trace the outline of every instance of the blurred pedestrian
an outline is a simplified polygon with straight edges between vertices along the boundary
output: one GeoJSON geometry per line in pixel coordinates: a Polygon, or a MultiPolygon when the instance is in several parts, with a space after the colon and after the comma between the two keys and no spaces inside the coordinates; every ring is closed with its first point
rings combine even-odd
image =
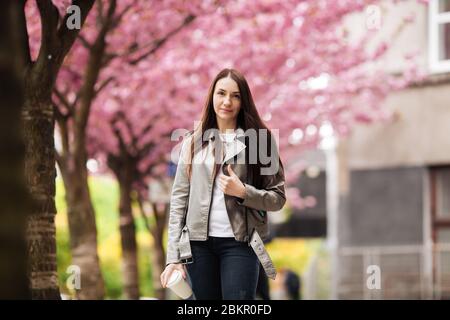
{"type": "Polygon", "coordinates": [[[295,272],[293,270],[287,269],[285,273],[285,279],[284,283],[288,297],[291,300],[300,300],[301,296],[300,294],[301,288],[301,279],[299,275],[295,272]]]}

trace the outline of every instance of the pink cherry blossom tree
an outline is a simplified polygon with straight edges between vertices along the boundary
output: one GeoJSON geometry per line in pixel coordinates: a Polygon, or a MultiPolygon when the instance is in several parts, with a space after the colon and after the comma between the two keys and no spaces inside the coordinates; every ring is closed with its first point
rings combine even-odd
{"type": "MultiPolygon", "coordinates": [[[[188,34],[180,35],[152,58],[142,63],[140,68],[126,73],[136,78],[139,69],[145,69],[145,81],[151,83],[147,92],[150,98],[145,104],[152,105],[151,110],[163,106],[191,122],[188,129],[192,129],[192,123],[198,117],[209,82],[213,75],[224,66],[233,66],[242,71],[249,79],[261,114],[271,128],[279,129],[281,153],[288,162],[302,148],[315,146],[320,140],[320,127],[328,124],[338,136],[348,134],[354,123],[387,119],[389,115],[380,107],[383,100],[389,92],[403,88],[417,76],[413,71],[399,76],[394,76],[377,69],[370,71],[365,66],[378,60],[389,48],[385,42],[371,52],[366,52],[366,43],[373,34],[369,32],[356,43],[350,43],[347,38],[347,31],[341,26],[343,18],[349,13],[358,12],[373,1],[340,3],[332,1],[315,2],[307,1],[300,3],[286,1],[282,4],[261,2],[243,3],[237,6],[220,6],[214,18],[196,19],[188,34]],[[253,45],[242,46],[242,42],[253,45]]],[[[121,85],[122,94],[136,95],[136,86],[133,81],[133,88],[121,85]]],[[[111,106],[100,99],[102,106],[111,106]]],[[[144,116],[140,121],[149,121],[144,116]]],[[[146,90],[141,86],[138,91],[146,90]]],[[[126,104],[130,110],[132,105],[126,104]]]]}
{"type": "MultiPolygon", "coordinates": [[[[387,93],[405,86],[415,76],[414,72],[396,78],[377,69],[371,71],[366,66],[380,57],[389,47],[384,44],[372,52],[365,51],[370,32],[354,44],[349,42],[342,21],[348,14],[361,11],[375,0],[351,1],[202,1],[173,1],[114,0],[97,2],[58,76],[57,86],[53,90],[53,105],[62,147],[55,155],[66,187],[73,262],[82,268],[83,289],[77,294],[81,298],[103,298],[103,287],[97,254],[95,218],[87,184],[86,160],[91,156],[106,159],[121,184],[120,214],[125,225],[120,229],[124,254],[126,296],[136,298],[135,237],[131,209],[130,190],[145,185],[152,178],[160,179],[164,161],[170,149],[168,130],[186,124],[186,129],[192,129],[192,123],[197,118],[211,79],[222,67],[235,67],[248,77],[259,111],[270,128],[279,129],[281,155],[286,163],[302,148],[317,145],[319,128],[328,123],[336,134],[347,134],[355,122],[380,120],[388,117],[380,105],[387,93]],[[128,169],[123,172],[125,162],[128,169]]],[[[41,29],[33,14],[28,14],[29,32],[37,40],[41,29]]],[[[39,41],[31,41],[31,51],[37,52],[39,41]]],[[[61,10],[69,1],[54,1],[61,10]]],[[[54,149],[48,142],[46,150],[54,149]]]]}
{"type": "MultiPolygon", "coordinates": [[[[380,70],[369,72],[366,66],[381,57],[389,47],[384,43],[372,52],[366,52],[366,43],[372,34],[367,34],[356,43],[349,43],[341,21],[347,14],[360,11],[373,1],[339,3],[334,1],[274,2],[254,1],[220,5],[215,14],[198,17],[188,28],[176,35],[159,50],[138,64],[122,64],[123,72],[95,100],[88,130],[88,149],[90,155],[109,165],[126,192],[121,192],[121,201],[131,213],[132,188],[138,196],[149,180],[162,180],[161,170],[167,162],[172,144],[168,144],[168,131],[179,128],[193,129],[193,122],[198,119],[211,78],[223,67],[234,67],[242,71],[249,80],[259,109],[270,128],[277,129],[280,136],[280,148],[283,159],[288,162],[302,149],[316,146],[320,140],[319,129],[327,124],[339,135],[347,134],[355,122],[384,120],[389,116],[379,107],[388,93],[402,88],[416,78],[413,72],[398,76],[390,75],[380,70]],[[129,175],[125,182],[121,182],[125,173],[129,175]],[[303,139],[299,139],[296,132],[300,132],[303,139]]],[[[153,269],[155,274],[163,268],[162,230],[156,228],[153,233],[157,258],[153,269]]],[[[315,201],[302,201],[293,187],[287,191],[293,204],[312,206],[315,201]]],[[[166,216],[153,205],[156,225],[163,226],[166,216]]],[[[294,182],[295,175],[289,171],[288,180],[294,182]]]]}
{"type": "MultiPolygon", "coordinates": [[[[62,148],[56,154],[56,159],[62,174],[66,192],[72,255],[72,261],[84,270],[90,270],[82,275],[83,288],[77,294],[79,298],[102,298],[104,293],[97,252],[95,215],[88,189],[86,162],[88,158],[86,147],[86,131],[94,102],[101,93],[113,95],[110,89],[114,82],[131,80],[137,71],[132,68],[158,51],[168,41],[194,20],[197,15],[206,13],[215,2],[201,1],[180,4],[175,1],[152,2],[144,1],[97,1],[95,9],[89,17],[85,27],[71,54],[67,58],[59,76],[57,85],[54,91],[54,100],[56,117],[62,148]]],[[[123,259],[125,297],[132,299],[139,298],[135,230],[130,207],[122,197],[119,207],[121,225],[120,229],[123,259]]],[[[116,171],[122,194],[128,194],[128,176],[124,177],[122,171],[116,171]]],[[[116,163],[111,157],[109,163],[116,163]]]]}

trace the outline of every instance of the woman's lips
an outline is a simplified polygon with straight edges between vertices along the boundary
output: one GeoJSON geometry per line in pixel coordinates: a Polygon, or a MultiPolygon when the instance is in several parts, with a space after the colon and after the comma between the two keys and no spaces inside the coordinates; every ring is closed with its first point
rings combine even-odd
{"type": "Polygon", "coordinates": [[[230,109],[225,109],[221,108],[220,110],[224,112],[230,113],[233,111],[230,109]]]}

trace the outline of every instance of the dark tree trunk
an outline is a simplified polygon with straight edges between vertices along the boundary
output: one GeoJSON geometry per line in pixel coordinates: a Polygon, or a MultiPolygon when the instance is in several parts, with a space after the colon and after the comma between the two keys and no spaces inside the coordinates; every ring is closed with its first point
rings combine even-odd
{"type": "Polygon", "coordinates": [[[119,183],[120,193],[119,208],[120,220],[119,218],[122,253],[122,269],[124,288],[124,295],[126,299],[139,299],[140,295],[139,290],[139,280],[137,252],[136,230],[132,210],[132,199],[131,194],[132,190],[134,166],[130,159],[124,154],[120,156],[108,155],[108,165],[116,177],[119,183]]]}
{"type": "MultiPolygon", "coordinates": [[[[20,54],[17,44],[21,42],[16,33],[12,32],[2,33],[0,35],[0,167],[0,295],[0,299],[31,299],[31,293],[27,276],[27,249],[25,237],[26,221],[31,209],[31,199],[26,189],[24,175],[24,146],[20,124],[22,107],[24,99],[23,81],[20,75],[21,63],[19,58],[20,54]]],[[[18,14],[21,9],[20,4],[16,1],[7,0],[0,3],[0,30],[18,30],[18,14]]]]}
{"type": "Polygon", "coordinates": [[[155,297],[160,300],[166,299],[166,290],[161,286],[160,277],[161,274],[165,268],[166,261],[165,258],[165,252],[163,244],[163,236],[167,219],[169,207],[166,203],[163,210],[159,212],[156,203],[151,203],[155,221],[154,225],[150,225],[146,212],[144,209],[142,197],[138,195],[137,201],[138,201],[141,213],[146,227],[154,240],[152,260],[152,276],[154,292],[155,297]]]}
{"type": "Polygon", "coordinates": [[[127,299],[139,299],[140,296],[139,291],[139,283],[137,251],[136,231],[133,214],[132,213],[132,204],[131,195],[132,187],[131,180],[125,179],[119,179],[120,191],[120,202],[119,206],[120,218],[120,229],[122,252],[123,275],[124,287],[124,294],[127,299]]]}
{"type": "Polygon", "coordinates": [[[109,30],[116,7],[116,0],[110,2],[106,18],[100,19],[103,23],[95,40],[89,50],[89,57],[80,91],[78,93],[79,105],[73,105],[69,108],[75,110],[71,115],[72,125],[68,126],[67,119],[63,120],[60,114],[57,118],[63,143],[63,151],[58,157],[58,163],[62,173],[65,186],[72,256],[72,263],[81,268],[81,288],[76,291],[78,299],[103,299],[105,294],[104,281],[102,276],[97,248],[97,234],[95,216],[95,211],[93,207],[88,185],[88,174],[86,166],[87,159],[86,142],[86,132],[91,106],[96,93],[95,86],[101,71],[106,45],[106,35],[109,30]]]}
{"type": "Polygon", "coordinates": [[[24,132],[26,151],[25,163],[26,181],[35,204],[31,215],[28,220],[27,233],[29,256],[29,274],[33,299],[60,299],[56,261],[56,233],[54,221],[56,212],[55,201],[55,179],[56,175],[54,151],[53,122],[53,110],[49,92],[42,92],[31,83],[26,81],[25,101],[23,113],[24,132]]]}
{"type": "Polygon", "coordinates": [[[95,218],[95,213],[93,208],[89,190],[87,176],[86,161],[82,159],[78,161],[69,161],[67,166],[61,168],[65,188],[70,236],[70,243],[72,255],[72,264],[78,266],[81,272],[81,287],[76,292],[78,299],[103,299],[105,294],[104,287],[104,281],[101,272],[97,248],[97,232],[95,218]]]}
{"type": "Polygon", "coordinates": [[[161,287],[160,278],[161,274],[165,268],[166,263],[166,259],[165,252],[163,244],[163,238],[169,206],[168,207],[167,203],[162,211],[158,211],[157,205],[153,204],[153,210],[155,217],[155,222],[153,226],[151,226],[151,233],[153,237],[154,241],[153,266],[152,272],[153,276],[153,284],[155,289],[155,295],[158,299],[162,300],[166,298],[166,290],[161,287]]]}
{"type": "MultiPolygon", "coordinates": [[[[67,149],[58,157],[58,163],[61,171],[66,193],[66,198],[72,257],[72,263],[81,268],[81,288],[76,291],[78,299],[103,299],[105,294],[104,281],[102,276],[97,248],[97,235],[95,211],[93,206],[88,184],[88,174],[86,165],[87,159],[87,154],[85,146],[85,133],[84,128],[77,127],[75,130],[73,127],[74,146],[71,150],[67,149]]],[[[66,134],[61,134],[63,141],[69,141],[69,137],[66,125],[63,131],[60,126],[60,131],[66,134]]]]}
{"type": "MultiPolygon", "coordinates": [[[[50,0],[37,1],[42,30],[40,48],[36,62],[31,59],[25,13],[25,6],[26,0],[16,0],[21,9],[17,11],[18,26],[8,29],[19,34],[18,44],[21,50],[17,56],[20,62],[20,73],[23,77],[24,83],[24,103],[22,111],[22,120],[25,143],[25,178],[33,203],[33,210],[27,222],[27,241],[29,257],[28,270],[33,299],[60,299],[58,283],[56,260],[56,236],[54,220],[56,212],[55,199],[55,181],[56,173],[55,166],[54,135],[54,112],[51,97],[57,74],[65,57],[71,48],[79,32],[78,28],[70,31],[66,26],[66,22],[71,14],[67,14],[61,22],[56,8],[50,0]]],[[[73,0],[72,4],[79,6],[81,13],[81,20],[83,24],[95,0],[73,0]]]]}

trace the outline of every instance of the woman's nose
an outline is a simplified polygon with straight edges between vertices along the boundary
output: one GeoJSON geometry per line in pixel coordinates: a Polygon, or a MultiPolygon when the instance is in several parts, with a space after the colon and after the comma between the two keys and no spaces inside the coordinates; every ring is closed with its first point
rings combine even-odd
{"type": "Polygon", "coordinates": [[[230,105],[231,101],[229,97],[225,97],[224,100],[224,105],[230,105]]]}

